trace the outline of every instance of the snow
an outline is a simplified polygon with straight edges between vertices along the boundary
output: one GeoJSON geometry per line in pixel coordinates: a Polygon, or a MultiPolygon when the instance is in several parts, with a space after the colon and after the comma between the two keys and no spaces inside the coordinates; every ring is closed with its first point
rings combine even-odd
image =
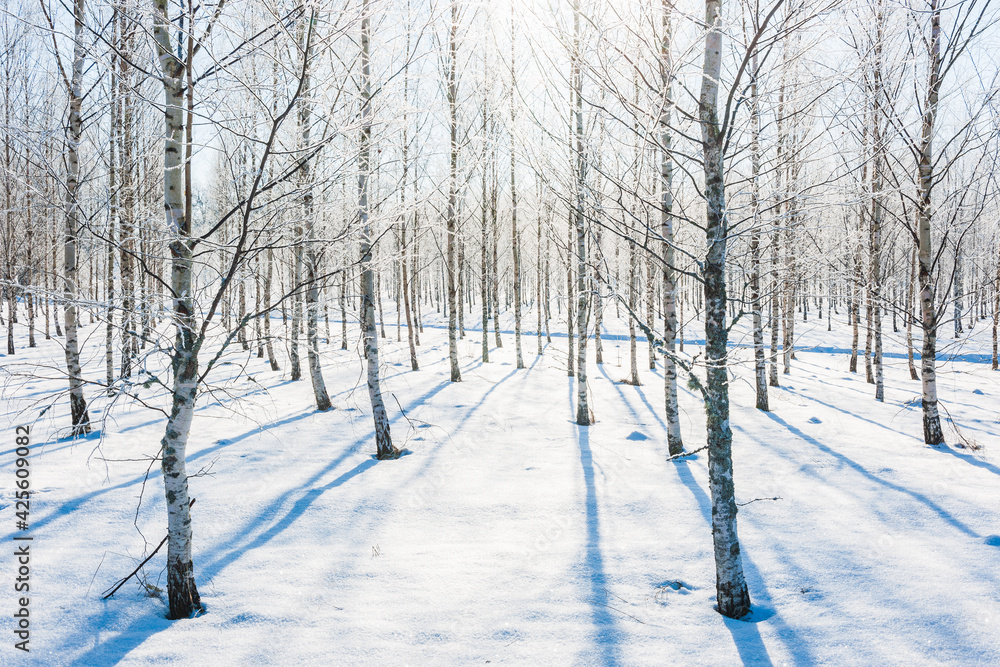
{"type": "MultiPolygon", "coordinates": [[[[131,580],[109,601],[99,594],[137,566],[166,533],[158,465],[145,477],[165,426],[163,414],[120,398],[114,404],[88,386],[92,420],[103,420],[99,435],[64,441],[69,412],[65,395],[39,418],[46,401],[64,385],[54,370],[19,376],[41,362],[58,369],[62,351],[56,339],[29,350],[20,324],[17,353],[3,358],[5,439],[0,448],[5,542],[13,545],[14,425],[32,422],[32,653],[16,660],[45,665],[160,664],[210,665],[331,664],[449,665],[1000,664],[1000,463],[997,452],[1000,374],[989,370],[989,330],[982,324],[963,342],[941,337],[940,397],[971,449],[946,422],[947,447],[928,448],[920,436],[919,382],[910,381],[900,335],[886,337],[886,402],[879,405],[862,372],[847,373],[849,333],[840,315],[828,334],[825,321],[796,322],[798,348],[792,371],[771,394],[771,414],[754,410],[751,337],[738,326],[733,336],[732,416],[736,492],[742,556],[755,611],[742,621],[716,614],[705,453],[667,462],[661,373],[647,371],[645,341],[639,345],[640,387],[619,382],[628,375],[627,326],[607,312],[603,366],[589,365],[596,425],[574,425],[574,385],[566,374],[564,333],[536,357],[534,336],[524,337],[525,370],[515,369],[512,334],[481,364],[479,332],[470,330],[460,345],[463,383],[448,383],[447,339],[441,318],[430,318],[421,339],[419,372],[409,371],[407,341],[395,342],[395,313],[386,305],[388,340],[382,340],[384,388],[395,443],[412,452],[396,461],[375,462],[371,419],[353,322],[349,350],[339,350],[339,324],[331,323],[335,344],[323,345],[324,371],[335,410],[316,413],[308,380],[293,383],[252,355],[243,378],[229,365],[216,374],[217,390],[200,398],[187,459],[194,505],[195,572],[207,613],[193,620],[166,621],[164,603],[131,580]]],[[[682,381],[680,407],[686,449],[704,445],[704,411],[682,381]]],[[[103,324],[85,326],[87,375],[103,378],[103,324]]],[[[162,551],[144,568],[150,584],[165,588],[162,551]]],[[[688,324],[686,353],[699,352],[700,324],[688,324]]],[[[141,392],[153,405],[166,405],[156,385],[141,392]]],[[[7,637],[0,663],[14,664],[13,640],[7,637]]],[[[5,582],[4,609],[11,609],[14,594],[5,582]]],[[[10,582],[14,566],[9,554],[2,569],[10,582]]]]}

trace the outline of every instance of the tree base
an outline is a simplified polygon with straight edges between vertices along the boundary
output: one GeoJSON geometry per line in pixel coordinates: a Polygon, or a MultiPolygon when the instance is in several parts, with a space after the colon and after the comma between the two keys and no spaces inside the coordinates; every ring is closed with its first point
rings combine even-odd
{"type": "Polygon", "coordinates": [[[717,611],[724,616],[737,620],[746,617],[752,610],[751,603],[747,589],[745,587],[735,595],[731,595],[719,594],[720,600],[716,607],[717,611]]]}
{"type": "Polygon", "coordinates": [[[407,451],[405,450],[401,450],[390,444],[387,446],[382,446],[378,448],[375,458],[378,460],[393,460],[397,459],[407,451]]]}
{"type": "Polygon", "coordinates": [[[193,575],[193,565],[189,562],[183,565],[177,564],[168,564],[168,593],[169,607],[168,620],[177,620],[196,617],[204,611],[193,575]]]}

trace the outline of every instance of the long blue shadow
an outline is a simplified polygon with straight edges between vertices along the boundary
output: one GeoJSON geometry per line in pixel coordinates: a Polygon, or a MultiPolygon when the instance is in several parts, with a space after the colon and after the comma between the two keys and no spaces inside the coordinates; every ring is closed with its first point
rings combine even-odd
{"type": "MultiPolygon", "coordinates": [[[[591,612],[591,617],[594,628],[594,638],[602,665],[616,665],[620,663],[619,644],[621,632],[617,627],[616,621],[610,612],[609,596],[601,546],[600,525],[592,452],[589,440],[589,427],[576,425],[576,429],[580,452],[580,460],[584,478],[586,494],[585,504],[587,533],[586,553],[584,565],[589,573],[591,612]]],[[[572,400],[572,382],[570,396],[572,400]]]]}
{"type": "MultiPolygon", "coordinates": [[[[793,658],[793,664],[802,665],[812,665],[818,662],[807,645],[770,605],[772,601],[767,584],[754,562],[744,549],[741,557],[748,586],[761,596],[749,617],[742,620],[725,619],[725,624],[732,635],[744,665],[769,665],[773,664],[757,627],[757,622],[766,621],[775,628],[777,637],[784,645],[793,658]]],[[[784,561],[783,567],[796,567],[784,561]]]]}
{"type": "MultiPolygon", "coordinates": [[[[743,665],[773,665],[755,622],[751,622],[722,618],[733,639],[743,665]]],[[[698,505],[706,524],[711,528],[711,501],[708,495],[697,482],[688,466],[689,459],[681,459],[675,462],[674,468],[682,483],[690,490],[698,505]]],[[[815,664],[807,648],[794,636],[794,632],[784,622],[777,613],[772,610],[768,619],[776,624],[784,634],[792,635],[786,643],[790,651],[797,656],[802,656],[802,660],[797,660],[796,664],[815,664]]],[[[766,584],[745,550],[741,554],[748,586],[753,593],[762,592],[769,601],[766,584]]],[[[756,604],[752,609],[751,620],[753,614],[762,611],[756,604]]]]}
{"type": "MultiPolygon", "coordinates": [[[[640,421],[640,416],[626,396],[622,388],[622,384],[613,380],[608,374],[603,364],[597,366],[602,375],[609,381],[624,404],[638,424],[640,421]]],[[[647,400],[642,390],[638,387],[634,387],[637,394],[648,409],[653,418],[658,422],[663,429],[664,434],[666,431],[666,424],[647,400]]],[[[627,386],[633,387],[632,384],[627,386]]]]}
{"type": "MultiPolygon", "coordinates": [[[[862,416],[856,413],[849,411],[816,398],[808,393],[800,391],[796,389],[787,387],[783,387],[782,389],[799,397],[807,399],[829,408],[858,419],[898,435],[902,435],[922,442],[921,439],[906,433],[902,433],[885,425],[885,424],[862,416]]],[[[774,413],[765,413],[770,415],[774,413]]]]}
{"type": "Polygon", "coordinates": [[[969,454],[959,452],[947,445],[942,445],[935,448],[936,450],[950,454],[972,465],[989,471],[996,475],[1000,475],[1000,468],[985,461],[979,459],[969,454]]]}
{"type": "MultiPolygon", "coordinates": [[[[740,657],[744,665],[772,665],[769,655],[755,623],[723,618],[724,622],[732,637],[740,657]]],[[[674,469],[682,484],[688,488],[696,502],[707,526],[711,529],[712,521],[712,511],[711,500],[709,496],[694,477],[689,467],[690,457],[674,461],[674,469]]],[[[762,591],[766,594],[767,588],[762,577],[745,551],[741,555],[750,589],[755,592],[762,591]]],[[[800,643],[793,638],[788,644],[790,650],[794,653],[809,655],[808,649],[804,646],[797,647],[800,643]]],[[[791,630],[780,618],[775,611],[769,617],[788,634],[793,634],[791,630]]],[[[800,664],[812,664],[813,660],[805,659],[800,664]]],[[[659,419],[651,407],[646,403],[652,413],[659,419]]]]}
{"type": "MultiPolygon", "coordinates": [[[[724,625],[731,635],[738,652],[741,661],[744,666],[765,667],[773,667],[773,663],[761,636],[756,623],[727,618],[723,617],[724,625]]],[[[816,664],[813,662],[797,662],[794,664],[816,664]]]]}
{"type": "MultiPolygon", "coordinates": [[[[40,528],[79,509],[87,502],[107,493],[141,483],[147,478],[145,474],[112,486],[104,487],[68,500],[48,514],[32,521],[32,528],[40,528]]],[[[187,461],[193,461],[218,451],[223,448],[252,436],[272,427],[286,425],[316,414],[317,410],[308,410],[264,426],[258,426],[232,438],[218,440],[214,445],[202,449],[188,456],[187,461]]],[[[413,401],[406,407],[407,411],[422,404],[451,384],[450,382],[445,382],[413,401]]],[[[159,468],[154,467],[147,476],[151,481],[161,474],[159,468]]],[[[352,388],[333,395],[333,397],[355,390],[352,388]]],[[[0,539],[10,539],[15,533],[9,533],[0,539]]],[[[474,363],[466,367],[469,369],[477,367],[482,364],[474,363]]],[[[330,468],[326,468],[317,475],[320,475],[330,468]]],[[[354,443],[348,452],[358,445],[354,443]]],[[[398,421],[398,417],[391,421],[398,421]]]]}
{"type": "Polygon", "coordinates": [[[971,537],[980,538],[981,536],[924,495],[874,475],[852,459],[834,450],[815,439],[794,426],[787,423],[779,416],[772,412],[762,413],[801,439],[840,461],[866,478],[880,485],[911,497],[923,504],[935,513],[944,521],[958,530],[971,537]]]}
{"type": "MultiPolygon", "coordinates": [[[[526,369],[514,369],[494,383],[486,392],[477,403],[469,407],[463,416],[456,420],[456,426],[449,432],[449,436],[455,436],[464,429],[472,416],[485,405],[487,397],[502,384],[520,372],[524,373],[525,380],[528,377],[526,373],[532,370],[538,362],[538,358],[526,369]]],[[[436,447],[423,458],[424,464],[423,468],[415,473],[407,484],[419,481],[428,474],[441,451],[441,447],[436,447]]],[[[444,383],[435,389],[410,403],[406,409],[408,413],[414,408],[425,403],[431,398],[445,388],[454,384],[449,381],[444,383]]],[[[477,366],[483,364],[479,362],[477,366]]]]}
{"type": "MultiPolygon", "coordinates": [[[[96,641],[94,646],[69,664],[75,667],[96,667],[106,665],[116,665],[133,650],[141,645],[152,636],[170,628],[173,623],[181,623],[186,621],[170,621],[165,618],[165,605],[162,614],[146,610],[121,629],[121,623],[128,615],[128,611],[113,611],[109,601],[104,601],[104,608],[87,622],[85,627],[105,629],[120,628],[114,636],[102,641],[96,641]]],[[[69,651],[71,646],[56,647],[56,655],[69,651]]]]}
{"type": "MultiPolygon", "coordinates": [[[[201,558],[214,559],[201,569],[209,578],[234,561],[249,548],[265,543],[296,521],[322,492],[339,485],[373,465],[375,460],[368,460],[323,487],[312,488],[322,477],[335,469],[350,455],[373,438],[373,430],[368,430],[365,434],[346,447],[340,455],[317,470],[303,483],[286,491],[272,501],[244,524],[244,535],[267,520],[277,516],[281,509],[296,493],[305,490],[303,495],[296,499],[292,507],[283,518],[276,520],[244,546],[231,549],[223,555],[217,555],[219,548],[209,550],[201,554],[201,558]]],[[[408,412],[424,404],[453,383],[446,380],[422,395],[411,400],[404,409],[408,412]]],[[[224,442],[228,445],[257,433],[260,429],[254,429],[224,442]]],[[[518,370],[514,370],[491,387],[487,394],[493,391],[505,380],[513,376],[518,370]]],[[[310,412],[274,423],[281,425],[314,413],[310,412]]],[[[402,413],[389,420],[391,425],[397,424],[402,417],[402,413]]],[[[481,407],[483,400],[471,408],[469,414],[481,407]]]]}
{"type": "MultiPolygon", "coordinates": [[[[32,520],[32,528],[40,528],[58,519],[66,516],[78,510],[87,502],[110,492],[142,483],[144,479],[152,480],[161,475],[161,470],[155,466],[150,471],[148,477],[143,474],[115,485],[101,488],[65,501],[58,507],[47,515],[32,520]]],[[[208,455],[261,431],[259,427],[231,439],[218,440],[214,445],[200,450],[188,456],[186,461],[193,461],[208,455]]],[[[276,422],[275,426],[291,423],[317,413],[314,409],[276,422]]],[[[10,539],[15,533],[6,534],[2,539],[10,539]]]]}
{"type": "MultiPolygon", "coordinates": [[[[253,539],[240,546],[234,547],[202,568],[200,574],[209,580],[235,561],[246,552],[266,544],[283,532],[305,513],[308,508],[325,492],[338,487],[372,467],[378,462],[374,459],[367,459],[356,466],[325,485],[309,489],[300,497],[284,515],[276,519],[268,529],[260,533],[253,539]]],[[[344,457],[340,457],[337,461],[325,467],[323,472],[334,467],[344,457]]],[[[272,503],[272,507],[276,509],[281,503],[272,503]]]]}

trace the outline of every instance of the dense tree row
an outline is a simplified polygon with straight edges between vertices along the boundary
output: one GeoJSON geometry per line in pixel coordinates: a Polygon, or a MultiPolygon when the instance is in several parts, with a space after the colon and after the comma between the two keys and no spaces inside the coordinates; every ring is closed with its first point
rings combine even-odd
{"type": "Polygon", "coordinates": [[[677,406],[678,382],[698,388],[705,400],[719,607],[726,616],[743,616],[750,604],[739,558],[729,422],[730,335],[739,321],[752,337],[757,409],[769,410],[768,390],[794,371],[795,322],[826,318],[827,328],[851,326],[853,344],[843,363],[856,373],[860,355],[876,401],[884,399],[883,345],[888,334],[905,336],[911,378],[921,382],[925,443],[943,443],[936,388],[938,335],[960,336],[992,318],[994,370],[1000,297],[1000,237],[997,233],[997,66],[986,54],[998,11],[983,2],[857,0],[771,3],[572,0],[566,3],[358,0],[337,7],[258,0],[225,0],[203,5],[163,0],[54,4],[15,6],[2,15],[3,205],[2,280],[8,355],[17,356],[15,325],[26,324],[30,348],[40,336],[61,338],[73,435],[89,432],[88,398],[100,393],[155,404],[156,391],[170,395],[161,455],[169,517],[168,586],[172,618],[191,616],[200,606],[194,574],[185,451],[197,399],[226,359],[257,357],[297,381],[308,375],[319,411],[333,407],[323,376],[323,347],[361,341],[379,459],[398,457],[380,387],[379,338],[406,336],[412,371],[420,369],[420,334],[437,313],[447,325],[451,382],[461,382],[460,339],[479,339],[484,363],[493,345],[513,344],[519,369],[529,354],[562,354],[576,393],[575,422],[583,427],[599,419],[588,396],[588,364],[603,362],[602,319],[628,322],[630,384],[645,382],[639,367],[662,366],[669,455],[685,453],[677,406]],[[103,325],[103,359],[82,352],[84,322],[103,325]],[[696,321],[705,329],[695,352],[685,338],[696,321]],[[545,347],[557,334],[566,347],[545,347]]]}

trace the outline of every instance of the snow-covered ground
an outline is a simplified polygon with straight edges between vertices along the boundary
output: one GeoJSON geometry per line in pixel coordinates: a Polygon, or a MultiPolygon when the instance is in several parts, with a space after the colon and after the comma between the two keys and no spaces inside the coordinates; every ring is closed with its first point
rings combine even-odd
{"type": "MultiPolygon", "coordinates": [[[[201,398],[189,448],[194,521],[196,575],[207,613],[193,620],[166,621],[164,603],[133,580],[106,602],[99,594],[131,570],[165,535],[165,511],[157,464],[143,482],[162,435],[164,415],[148,408],[87,392],[100,433],[79,441],[64,440],[69,411],[65,397],[39,418],[42,400],[64,385],[57,375],[63,354],[56,339],[3,358],[5,440],[0,445],[3,557],[0,604],[7,626],[1,664],[365,665],[459,665],[1000,664],[1000,374],[989,370],[986,322],[960,345],[942,336],[941,399],[962,433],[945,423],[948,447],[927,448],[920,437],[919,383],[910,381],[899,336],[887,335],[886,402],[877,404],[863,374],[847,373],[849,334],[841,314],[828,334],[825,322],[797,322],[798,360],[771,395],[771,414],[755,411],[746,330],[734,332],[733,426],[737,502],[740,536],[754,612],[739,622],[714,612],[714,582],[705,453],[667,463],[661,373],[646,370],[646,346],[640,341],[641,387],[618,383],[628,372],[627,328],[610,313],[604,365],[589,369],[597,425],[580,428],[573,423],[574,383],[565,374],[566,336],[555,336],[539,358],[534,335],[524,337],[525,370],[515,369],[513,335],[482,365],[478,331],[461,342],[463,383],[448,383],[446,333],[439,318],[424,329],[418,372],[410,372],[406,344],[395,341],[395,314],[386,312],[388,339],[383,342],[384,384],[395,442],[413,452],[396,461],[375,462],[371,419],[352,322],[350,350],[340,351],[337,323],[332,345],[323,346],[324,372],[336,409],[317,414],[308,380],[294,383],[252,356],[245,377],[201,398]],[[33,422],[31,655],[13,649],[14,425],[33,422]],[[17,376],[36,362],[53,367],[34,380],[17,376]],[[963,438],[981,449],[959,448],[963,438]]],[[[704,443],[704,414],[695,395],[681,390],[684,442],[689,450],[704,443]]],[[[101,324],[86,326],[89,377],[103,378],[101,324]]],[[[145,567],[148,585],[164,588],[162,552],[145,567]]],[[[687,328],[687,353],[699,352],[700,324],[687,328]]],[[[143,390],[155,406],[164,404],[156,386],[143,390]]]]}

